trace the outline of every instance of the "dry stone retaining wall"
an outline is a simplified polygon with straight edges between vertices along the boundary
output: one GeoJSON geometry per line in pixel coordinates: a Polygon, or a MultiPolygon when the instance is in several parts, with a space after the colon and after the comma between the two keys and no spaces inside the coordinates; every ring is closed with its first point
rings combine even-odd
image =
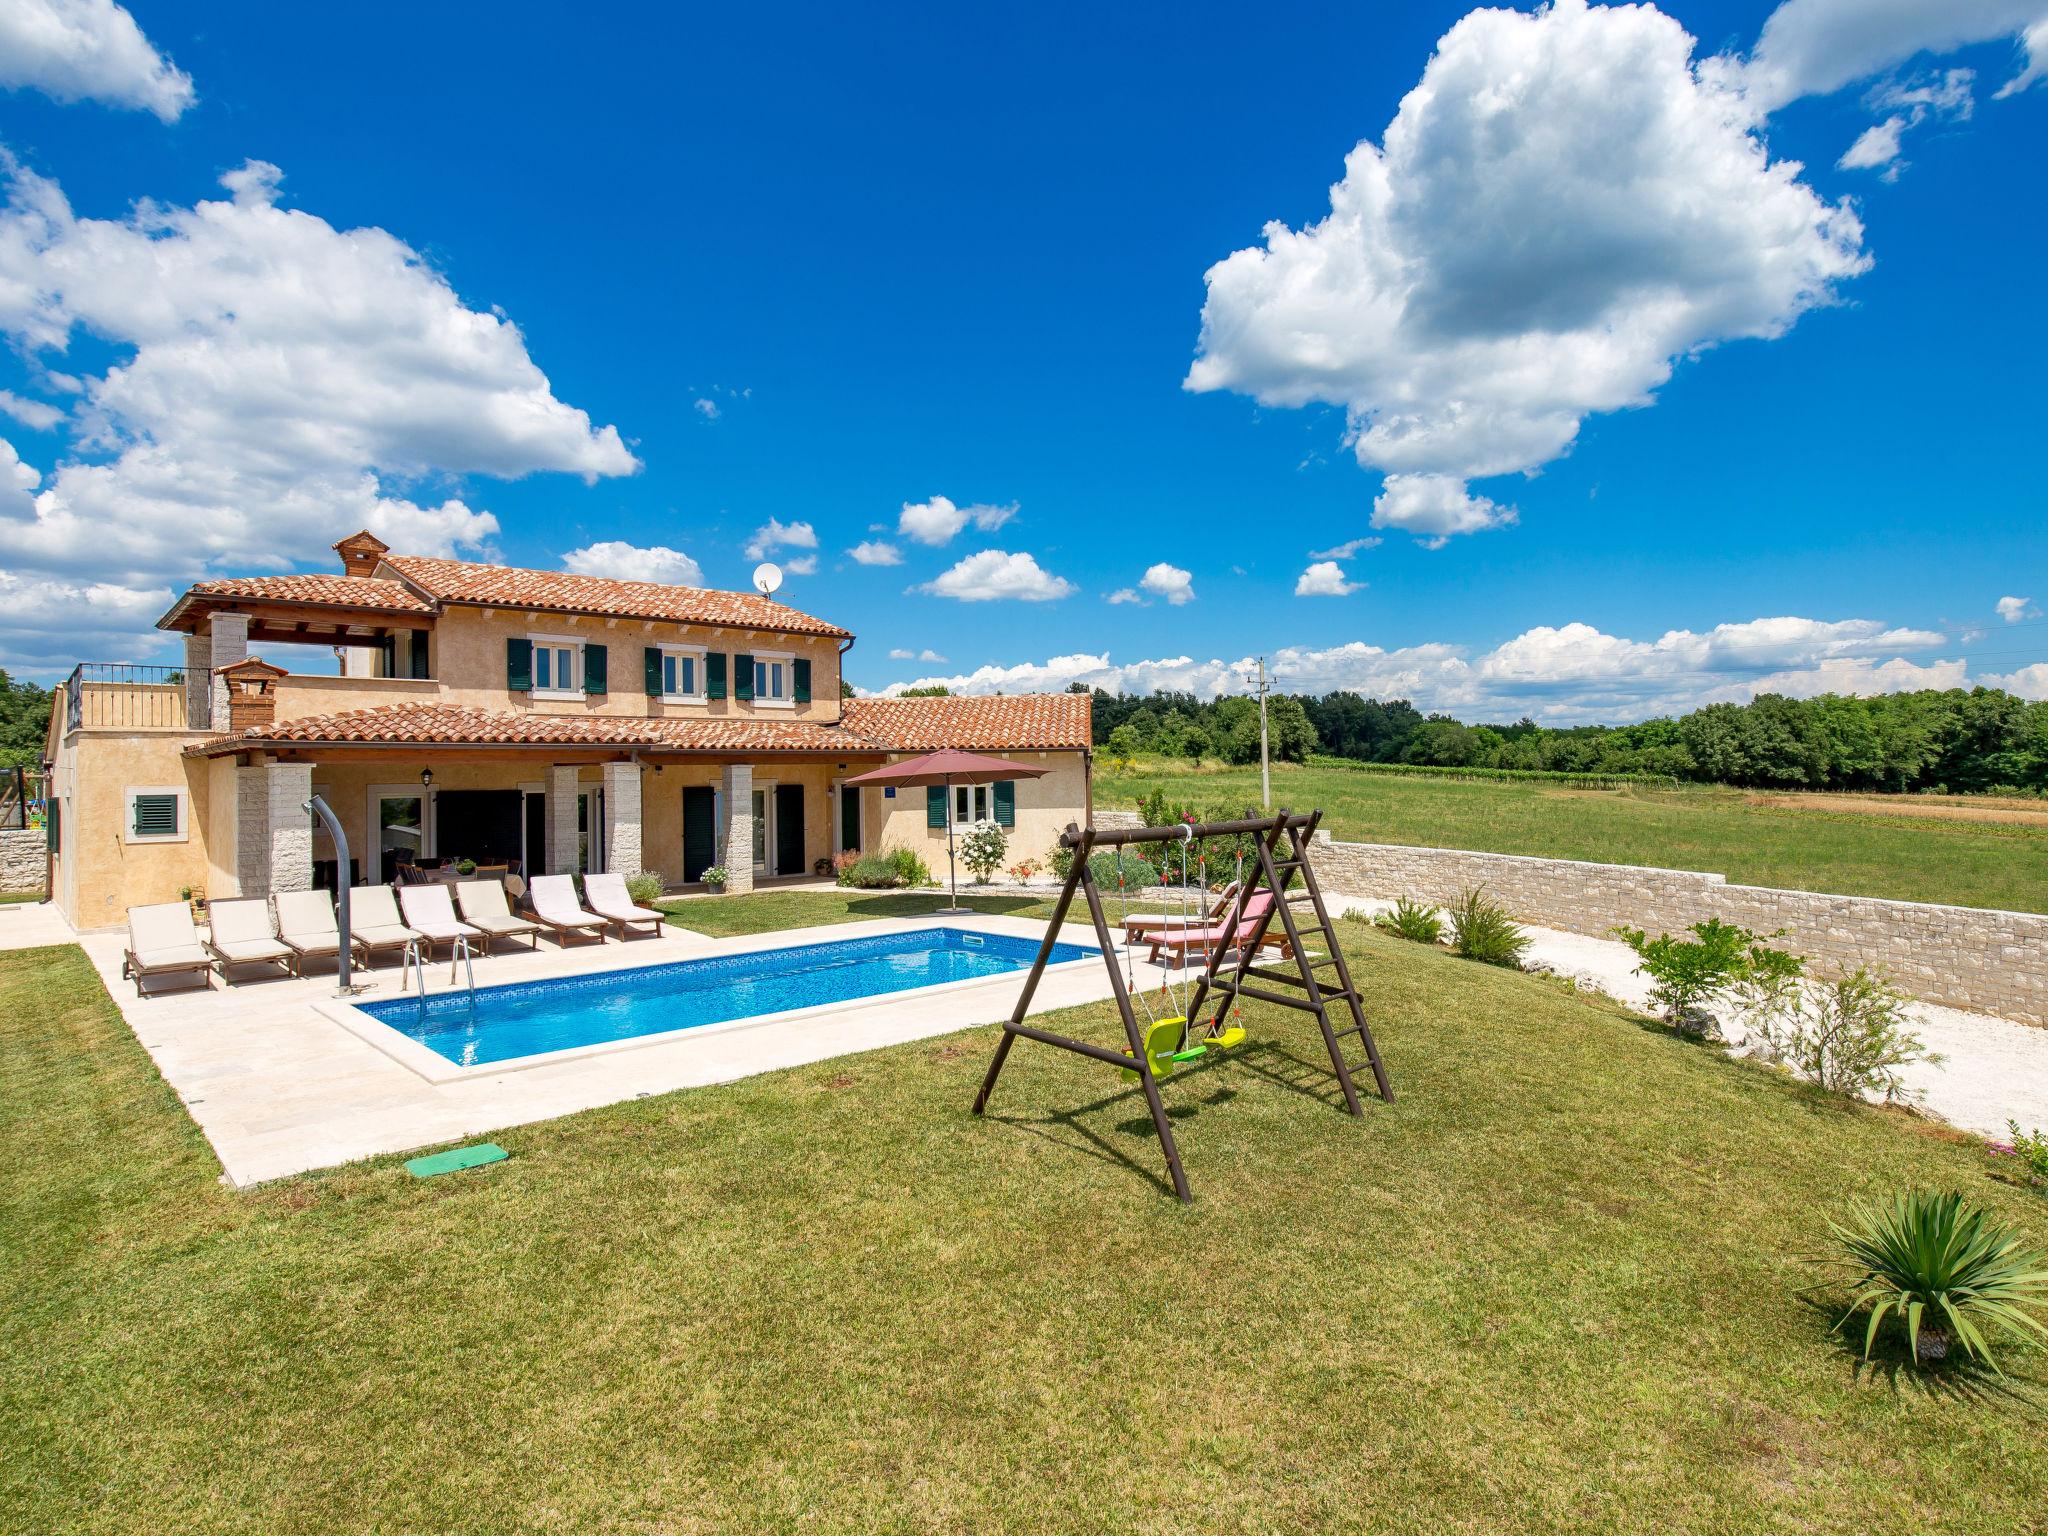
{"type": "Polygon", "coordinates": [[[42,828],[0,830],[0,893],[10,894],[43,891],[46,875],[47,835],[42,828]]]}
{"type": "MultiPolygon", "coordinates": [[[[1403,895],[1442,903],[1477,885],[1523,921],[1603,938],[1617,925],[1674,932],[1714,916],[1763,933],[1787,929],[1785,945],[1830,974],[1868,963],[1907,992],[1926,1001],[2048,1027],[2048,915],[1927,904],[1731,884],[1719,874],[1420,847],[1337,842],[1318,832],[1315,857],[1317,875],[1325,890],[1389,898],[1403,895]]],[[[1106,828],[1137,825],[1134,813],[1098,810],[1096,823],[1106,828]]]]}

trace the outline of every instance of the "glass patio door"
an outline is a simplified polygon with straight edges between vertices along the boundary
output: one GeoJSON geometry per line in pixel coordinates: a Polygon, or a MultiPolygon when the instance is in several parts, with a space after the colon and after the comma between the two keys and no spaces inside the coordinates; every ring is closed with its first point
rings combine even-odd
{"type": "Polygon", "coordinates": [[[754,788],[752,792],[752,861],[756,873],[765,873],[768,865],[769,832],[768,819],[772,800],[766,788],[754,788]]]}
{"type": "Polygon", "coordinates": [[[396,881],[398,864],[414,864],[428,852],[425,821],[425,798],[419,792],[400,792],[377,793],[374,800],[375,812],[378,880],[387,884],[396,881]]]}

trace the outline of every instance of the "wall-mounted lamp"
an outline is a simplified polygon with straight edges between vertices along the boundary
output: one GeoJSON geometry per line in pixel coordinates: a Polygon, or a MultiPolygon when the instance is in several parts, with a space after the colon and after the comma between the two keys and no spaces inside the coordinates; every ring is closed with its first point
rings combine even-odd
{"type": "Polygon", "coordinates": [[[420,774],[420,779],[423,789],[431,790],[433,781],[433,772],[431,768],[423,768],[420,774]]]}

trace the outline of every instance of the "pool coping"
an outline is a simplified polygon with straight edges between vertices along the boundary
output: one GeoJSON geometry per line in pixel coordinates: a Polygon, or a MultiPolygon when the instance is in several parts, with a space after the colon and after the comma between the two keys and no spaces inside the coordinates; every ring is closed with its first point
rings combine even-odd
{"type": "MultiPolygon", "coordinates": [[[[896,990],[784,1010],[466,1065],[457,1063],[350,1002],[329,997],[312,1001],[314,1010],[427,1081],[438,1085],[471,1081],[678,1042],[898,1003],[907,998],[922,1000],[989,985],[1009,977],[1023,977],[1028,966],[1014,971],[896,990]]],[[[479,992],[584,978],[589,975],[618,976],[705,961],[889,936],[869,933],[786,943],[791,934],[825,934],[829,929],[807,928],[738,936],[722,942],[717,952],[605,967],[573,976],[540,977],[481,985],[479,992]]],[[[1099,947],[1062,937],[1058,942],[1086,948],[1087,954],[1045,966],[1048,976],[1103,962],[1099,947]]],[[[917,932],[948,928],[972,934],[978,931],[952,920],[935,918],[907,920],[895,932],[917,932]]]]}

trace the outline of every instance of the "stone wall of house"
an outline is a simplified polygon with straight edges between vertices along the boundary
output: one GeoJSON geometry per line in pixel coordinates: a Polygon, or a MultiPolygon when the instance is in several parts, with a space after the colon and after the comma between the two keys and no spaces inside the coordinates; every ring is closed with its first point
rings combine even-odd
{"type": "Polygon", "coordinates": [[[44,889],[46,870],[47,834],[42,828],[0,830],[0,893],[10,894],[40,892],[44,889]]]}
{"type": "MultiPolygon", "coordinates": [[[[1319,832],[1313,861],[1325,891],[1386,898],[1401,896],[1444,902],[1477,885],[1522,921],[1604,938],[1618,925],[1673,932],[1715,917],[1764,933],[1789,930],[1783,943],[1827,975],[1868,963],[1918,999],[2048,1027],[2048,915],[1928,904],[1731,884],[1720,874],[1420,847],[1338,842],[1319,832]]],[[[1137,825],[1132,812],[1097,811],[1100,827],[1137,825]]]]}

